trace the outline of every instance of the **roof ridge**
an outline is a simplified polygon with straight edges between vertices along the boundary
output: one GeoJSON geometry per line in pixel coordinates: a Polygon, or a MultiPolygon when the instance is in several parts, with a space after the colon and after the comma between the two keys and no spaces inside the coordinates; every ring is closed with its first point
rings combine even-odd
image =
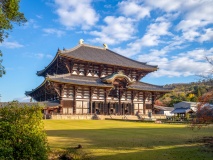
{"type": "Polygon", "coordinates": [[[73,48],[62,50],[61,49],[60,54],[62,54],[68,52],[73,51],[77,49],[83,45],[84,44],[79,44],[73,48]]]}
{"type": "Polygon", "coordinates": [[[65,53],[73,51],[83,46],[93,48],[104,50],[107,50],[105,49],[100,47],[94,46],[87,44],[79,44],[73,48],[64,50],[61,51],[62,54],[65,53]]]}

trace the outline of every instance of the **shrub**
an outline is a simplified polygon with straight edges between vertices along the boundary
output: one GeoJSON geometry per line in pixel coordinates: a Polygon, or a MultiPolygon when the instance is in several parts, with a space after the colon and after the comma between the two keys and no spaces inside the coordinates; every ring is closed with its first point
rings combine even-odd
{"type": "Polygon", "coordinates": [[[47,142],[46,133],[44,132],[44,128],[42,120],[42,115],[41,111],[42,107],[38,104],[34,104],[29,106],[27,105],[22,105],[17,102],[8,103],[5,107],[0,108],[0,159],[3,160],[43,160],[47,159],[49,147],[47,142]]]}

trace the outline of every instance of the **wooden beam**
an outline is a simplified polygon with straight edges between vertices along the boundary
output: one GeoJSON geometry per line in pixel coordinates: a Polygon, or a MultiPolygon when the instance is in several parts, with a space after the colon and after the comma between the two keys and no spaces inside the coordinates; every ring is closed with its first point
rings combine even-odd
{"type": "Polygon", "coordinates": [[[64,63],[67,69],[70,74],[72,73],[72,71],[74,64],[74,60],[68,61],[70,60],[65,60],[64,63]]]}

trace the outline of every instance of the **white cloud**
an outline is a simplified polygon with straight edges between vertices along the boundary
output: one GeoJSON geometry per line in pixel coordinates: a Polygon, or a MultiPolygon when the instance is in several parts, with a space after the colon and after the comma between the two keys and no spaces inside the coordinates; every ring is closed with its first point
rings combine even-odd
{"type": "Polygon", "coordinates": [[[207,28],[209,29],[205,29],[205,33],[200,36],[199,40],[200,42],[209,41],[213,41],[213,29],[211,28],[207,28]]]}
{"type": "Polygon", "coordinates": [[[135,40],[135,41],[128,44],[127,43],[127,48],[123,49],[119,48],[121,47],[114,48],[115,51],[125,56],[131,56],[135,55],[139,53],[143,47],[147,47],[156,46],[160,43],[161,43],[161,39],[160,41],[161,36],[168,36],[173,35],[169,32],[168,32],[170,25],[170,23],[168,22],[166,22],[162,21],[164,22],[156,22],[152,24],[151,24],[147,27],[147,31],[143,37],[139,39],[135,40]]]}
{"type": "Polygon", "coordinates": [[[155,50],[154,50],[149,54],[144,54],[139,56],[138,60],[143,62],[145,61],[149,63],[147,64],[152,64],[156,65],[157,64],[160,68],[158,72],[155,72],[151,74],[152,76],[157,77],[166,76],[171,77],[190,76],[197,75],[201,75],[205,73],[209,73],[209,72],[212,68],[212,67],[206,60],[206,56],[212,56],[213,54],[213,48],[212,48],[208,50],[204,49],[197,49],[190,51],[182,53],[180,53],[176,56],[171,57],[171,59],[168,58],[166,52],[162,50],[161,51],[155,50]]]}
{"type": "MultiPolygon", "coordinates": [[[[156,22],[169,22],[171,25],[173,20],[178,20],[173,24],[176,29],[175,31],[180,32],[182,37],[185,41],[189,41],[191,42],[196,41],[200,42],[212,40],[211,26],[208,25],[213,24],[213,10],[212,8],[213,4],[213,0],[190,0],[186,2],[185,0],[146,0],[141,1],[135,0],[127,0],[119,3],[119,9],[126,17],[130,16],[134,19],[141,19],[147,16],[148,17],[150,16],[150,12],[155,11],[160,15],[164,14],[164,16],[158,17],[156,18],[156,22]],[[207,33],[204,35],[203,34],[203,32],[207,33]]],[[[141,43],[146,46],[155,46],[159,44],[160,40],[158,36],[146,33],[143,38],[141,43]]],[[[158,28],[155,27],[155,32],[161,32],[158,28]]],[[[139,38],[136,42],[135,43],[139,42],[139,38]]]]}
{"type": "Polygon", "coordinates": [[[97,37],[89,41],[105,43],[110,44],[117,44],[121,42],[129,40],[134,38],[133,34],[135,33],[134,20],[130,19],[131,18],[119,17],[108,16],[104,18],[104,22],[106,23],[105,27],[104,25],[100,26],[101,31],[91,31],[90,34],[97,37]]]}
{"type": "Polygon", "coordinates": [[[148,18],[150,15],[150,8],[145,6],[142,6],[141,2],[140,4],[139,1],[133,1],[129,0],[127,1],[123,1],[118,4],[119,8],[119,9],[121,12],[123,14],[127,16],[132,16],[137,18],[138,19],[142,19],[147,16],[148,18]]]}
{"type": "Polygon", "coordinates": [[[65,33],[65,32],[58,29],[50,28],[47,28],[43,29],[43,31],[45,34],[46,35],[52,34],[58,36],[56,37],[60,37],[66,34],[65,33]]]}
{"type": "Polygon", "coordinates": [[[0,43],[0,46],[7,48],[11,48],[11,49],[24,47],[25,46],[19,43],[20,42],[12,41],[5,41],[2,43],[0,43]]]}
{"type": "Polygon", "coordinates": [[[90,27],[95,25],[95,24],[98,20],[98,16],[94,9],[92,8],[91,3],[93,1],[89,0],[80,0],[82,1],[76,0],[55,0],[56,8],[57,6],[56,13],[58,14],[60,23],[65,26],[69,28],[77,27],[80,26],[84,29],[89,29],[90,27]]]}

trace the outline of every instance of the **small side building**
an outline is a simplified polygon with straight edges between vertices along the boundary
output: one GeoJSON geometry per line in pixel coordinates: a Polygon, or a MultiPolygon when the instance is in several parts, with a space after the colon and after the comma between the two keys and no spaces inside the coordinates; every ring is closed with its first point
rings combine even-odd
{"type": "Polygon", "coordinates": [[[159,106],[155,105],[154,108],[154,113],[157,114],[162,114],[167,116],[168,117],[174,116],[174,113],[170,113],[175,109],[173,107],[169,107],[159,106]]]}
{"type": "Polygon", "coordinates": [[[197,110],[198,103],[194,102],[183,101],[175,104],[174,105],[174,109],[171,113],[175,114],[177,117],[184,118],[188,118],[192,116],[197,110]]]}

